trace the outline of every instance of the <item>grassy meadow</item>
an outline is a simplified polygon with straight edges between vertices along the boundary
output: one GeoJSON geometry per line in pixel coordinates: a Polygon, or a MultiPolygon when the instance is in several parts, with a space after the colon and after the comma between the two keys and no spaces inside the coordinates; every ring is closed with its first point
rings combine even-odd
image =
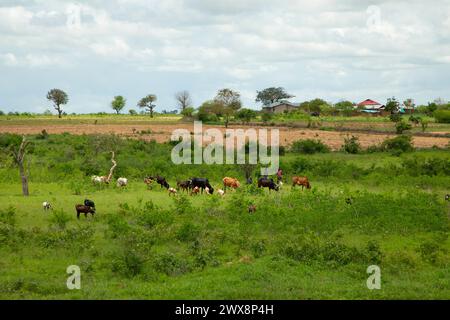
{"type": "Polygon", "coordinates": [[[114,135],[44,135],[28,136],[31,142],[26,163],[30,181],[30,197],[22,197],[19,174],[6,149],[18,137],[2,134],[0,141],[0,299],[450,299],[450,244],[449,233],[450,203],[444,199],[450,187],[450,153],[446,150],[424,150],[405,153],[372,152],[352,155],[339,152],[308,155],[288,152],[280,158],[287,182],[294,175],[307,175],[313,189],[302,191],[285,183],[279,193],[245,185],[220,197],[216,194],[195,196],[179,195],[172,197],[157,185],[148,190],[142,179],[147,175],[162,174],[173,187],[177,181],[195,176],[208,177],[215,189],[219,188],[223,177],[232,176],[244,181],[244,169],[236,165],[173,165],[170,160],[172,145],[121,138],[114,135]],[[128,177],[129,185],[125,188],[93,186],[90,175],[107,173],[111,166],[109,150],[116,150],[118,164],[114,177],[128,177]],[[75,206],[86,198],[96,201],[97,212],[94,217],[76,219],[75,206]],[[81,290],[68,290],[66,269],[70,264],[81,267],[81,290]],[[381,266],[381,290],[368,290],[366,268],[371,265],[381,266]],[[43,211],[42,201],[51,201],[54,210],[43,211]],[[257,204],[254,215],[247,212],[248,204],[257,204]]]}

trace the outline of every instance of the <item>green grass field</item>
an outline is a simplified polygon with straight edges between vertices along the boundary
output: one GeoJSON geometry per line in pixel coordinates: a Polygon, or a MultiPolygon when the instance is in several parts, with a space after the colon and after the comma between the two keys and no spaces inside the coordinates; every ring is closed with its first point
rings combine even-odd
{"type": "Polygon", "coordinates": [[[239,166],[202,165],[196,166],[174,166],[169,162],[171,145],[101,136],[51,135],[47,137],[33,137],[28,157],[31,196],[23,198],[18,172],[5,152],[9,137],[0,135],[0,250],[0,299],[394,299],[450,299],[450,248],[449,231],[450,203],[443,199],[450,185],[450,155],[448,150],[425,150],[395,156],[385,153],[351,155],[339,153],[307,155],[287,154],[280,159],[287,179],[296,174],[306,174],[314,187],[310,190],[293,189],[286,182],[278,193],[246,186],[223,196],[211,195],[171,197],[157,185],[150,191],[141,180],[145,175],[159,173],[167,177],[170,184],[195,175],[208,177],[217,190],[223,176],[234,176],[244,180],[239,166]],[[107,171],[110,165],[108,152],[112,147],[116,150],[118,165],[116,175],[128,177],[131,183],[125,188],[92,186],[89,176],[107,171]],[[95,201],[98,213],[93,217],[76,219],[74,205],[82,202],[86,197],[95,201]],[[70,264],[81,267],[81,290],[68,290],[66,269],[70,264]],[[368,290],[366,268],[377,264],[381,269],[381,290],[368,290]],[[42,201],[51,201],[53,211],[43,211],[42,201]],[[248,204],[256,204],[257,210],[253,215],[247,212],[248,204]],[[351,206],[344,201],[350,197],[351,206]]]}

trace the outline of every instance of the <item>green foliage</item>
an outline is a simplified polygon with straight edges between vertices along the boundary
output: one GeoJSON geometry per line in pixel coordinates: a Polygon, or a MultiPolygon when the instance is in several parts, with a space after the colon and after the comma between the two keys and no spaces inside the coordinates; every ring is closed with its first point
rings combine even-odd
{"type": "Polygon", "coordinates": [[[274,116],[273,115],[272,113],[268,112],[262,112],[261,116],[261,120],[265,123],[266,123],[272,120],[274,116]]]}
{"type": "Polygon", "coordinates": [[[405,131],[413,129],[412,128],[411,124],[407,123],[403,121],[399,121],[401,122],[397,122],[395,128],[396,126],[396,132],[397,134],[401,134],[405,131]]]}
{"type": "Polygon", "coordinates": [[[15,226],[16,222],[16,211],[14,207],[10,206],[9,207],[3,210],[0,210],[0,223],[6,225],[13,227],[15,226]]]}
{"type": "Polygon", "coordinates": [[[388,99],[385,107],[385,111],[391,112],[391,114],[397,113],[399,109],[399,103],[395,97],[393,97],[388,99]]]}
{"type": "Polygon", "coordinates": [[[298,140],[292,143],[291,148],[290,146],[290,151],[294,153],[310,154],[319,153],[326,153],[330,151],[329,147],[320,141],[321,140],[305,139],[307,140],[298,140]]]}
{"type": "Polygon", "coordinates": [[[67,224],[71,219],[70,215],[69,215],[62,210],[53,210],[49,219],[51,225],[63,230],[65,229],[67,224]]]}
{"type": "Polygon", "coordinates": [[[280,87],[271,87],[265,89],[261,91],[257,91],[256,102],[260,102],[265,105],[268,105],[275,102],[285,99],[289,99],[295,96],[292,95],[287,93],[284,88],[280,87]]]}
{"type": "Polygon", "coordinates": [[[438,123],[450,123],[450,110],[435,110],[433,114],[434,117],[438,123]]]}
{"type": "Polygon", "coordinates": [[[121,110],[123,110],[126,104],[126,99],[122,96],[118,95],[120,96],[115,96],[112,102],[111,103],[111,108],[116,111],[117,114],[119,114],[121,110]]]}
{"type": "Polygon", "coordinates": [[[63,112],[61,105],[67,104],[69,100],[67,93],[62,90],[58,89],[51,89],[47,94],[47,98],[48,100],[53,102],[55,110],[58,112],[58,116],[60,119],[63,112]]]}
{"type": "Polygon", "coordinates": [[[384,140],[381,146],[381,150],[390,152],[397,155],[404,152],[410,152],[414,150],[414,148],[411,141],[411,136],[407,135],[403,135],[393,138],[384,140]]]}
{"type": "Polygon", "coordinates": [[[141,99],[138,103],[137,106],[140,108],[147,109],[150,113],[150,115],[153,119],[153,111],[156,106],[154,103],[157,99],[157,96],[153,94],[149,94],[141,99]]]}
{"type": "Polygon", "coordinates": [[[344,138],[344,143],[342,147],[342,150],[347,153],[354,154],[356,154],[360,152],[361,150],[361,146],[359,142],[359,138],[355,136],[348,137],[348,136],[344,138]]]}
{"type": "Polygon", "coordinates": [[[181,111],[181,114],[185,117],[192,117],[194,113],[195,109],[192,107],[187,107],[181,111]]]}
{"type": "Polygon", "coordinates": [[[246,123],[248,123],[253,119],[255,118],[257,114],[256,113],[254,110],[244,108],[240,110],[236,113],[235,118],[242,121],[246,123]]]}

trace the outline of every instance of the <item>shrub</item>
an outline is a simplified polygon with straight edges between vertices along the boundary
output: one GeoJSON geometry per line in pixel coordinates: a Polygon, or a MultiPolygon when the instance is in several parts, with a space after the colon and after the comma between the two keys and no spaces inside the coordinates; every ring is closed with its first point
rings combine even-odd
{"type": "Polygon", "coordinates": [[[175,212],[176,212],[179,214],[184,214],[191,211],[192,210],[192,206],[190,201],[185,195],[181,195],[177,197],[173,197],[174,204],[175,208],[175,212]]]}
{"type": "Polygon", "coordinates": [[[320,140],[307,139],[305,140],[299,140],[292,143],[290,150],[291,152],[298,153],[310,154],[319,153],[325,153],[330,151],[329,147],[322,143],[320,140]]]}
{"type": "Polygon", "coordinates": [[[359,138],[354,136],[350,136],[352,137],[348,137],[344,138],[344,143],[342,147],[342,150],[345,152],[352,154],[356,154],[360,152],[361,150],[361,146],[359,142],[359,138]]]}
{"type": "Polygon", "coordinates": [[[396,128],[396,132],[397,134],[401,134],[405,131],[407,130],[411,130],[412,128],[411,124],[409,124],[403,121],[399,121],[401,122],[397,122],[395,128],[396,128]]]}
{"type": "Polygon", "coordinates": [[[49,220],[51,225],[55,226],[60,229],[63,230],[65,229],[67,224],[71,219],[69,215],[62,210],[54,210],[49,220]]]}
{"type": "Polygon", "coordinates": [[[410,152],[414,150],[414,148],[411,142],[411,136],[406,135],[402,135],[394,138],[388,139],[387,139],[383,142],[381,146],[381,150],[393,153],[394,154],[400,154],[404,152],[410,152]]]}
{"type": "Polygon", "coordinates": [[[450,110],[444,110],[440,109],[442,110],[436,110],[433,114],[434,117],[438,123],[450,123],[450,110]]]}
{"type": "Polygon", "coordinates": [[[125,276],[129,277],[133,277],[139,275],[142,271],[144,266],[145,260],[139,253],[132,249],[125,249],[122,254],[119,255],[118,258],[114,259],[112,265],[112,271],[117,272],[125,276]]]}
{"type": "Polygon", "coordinates": [[[194,241],[199,236],[200,232],[200,228],[197,226],[193,224],[188,222],[188,223],[183,224],[176,234],[176,238],[181,241],[185,242],[194,241]]]}
{"type": "Polygon", "coordinates": [[[0,210],[0,223],[2,223],[6,225],[14,227],[16,223],[16,215],[15,208],[11,206],[6,209],[2,210],[0,210]]]}
{"type": "Polygon", "coordinates": [[[191,268],[188,262],[180,257],[174,254],[168,252],[158,255],[154,260],[154,266],[157,271],[165,274],[169,276],[174,276],[183,274],[190,271],[191,268]]]}

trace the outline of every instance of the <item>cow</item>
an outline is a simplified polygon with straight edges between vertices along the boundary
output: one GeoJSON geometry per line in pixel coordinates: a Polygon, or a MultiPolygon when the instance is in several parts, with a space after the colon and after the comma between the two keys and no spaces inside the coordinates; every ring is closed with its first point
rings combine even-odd
{"type": "Polygon", "coordinates": [[[200,192],[200,188],[196,186],[196,187],[193,188],[191,192],[191,197],[192,195],[196,195],[200,192]]]}
{"type": "Polygon", "coordinates": [[[229,187],[235,189],[241,186],[238,180],[234,178],[228,177],[224,177],[222,181],[223,181],[224,189],[225,191],[227,187],[229,187]]]}
{"type": "Polygon", "coordinates": [[[302,186],[302,191],[305,186],[307,189],[311,189],[311,186],[309,181],[307,177],[303,177],[295,176],[292,179],[293,185],[292,185],[293,187],[298,186],[296,185],[302,186]]]}
{"type": "Polygon", "coordinates": [[[127,186],[128,182],[128,179],[126,178],[121,178],[123,177],[117,179],[117,187],[123,187],[127,186]]]}
{"type": "Polygon", "coordinates": [[[95,176],[95,175],[91,177],[91,181],[92,181],[94,185],[97,184],[101,184],[103,183],[108,184],[108,180],[106,176],[95,176]]]}
{"type": "Polygon", "coordinates": [[[80,214],[80,213],[84,213],[86,218],[87,218],[88,213],[91,213],[93,217],[95,213],[95,208],[88,206],[79,204],[75,206],[75,208],[77,213],[77,217],[79,220],[80,214]]]}
{"type": "Polygon", "coordinates": [[[45,210],[50,210],[52,208],[50,203],[46,201],[42,204],[44,210],[47,211],[45,210]]]}
{"type": "Polygon", "coordinates": [[[192,181],[191,180],[188,180],[184,181],[177,181],[177,186],[180,190],[185,191],[189,191],[191,189],[192,185],[192,181]]]}
{"type": "Polygon", "coordinates": [[[213,194],[214,190],[212,186],[210,184],[208,179],[204,178],[193,178],[191,179],[192,183],[192,187],[197,187],[202,190],[201,191],[203,194],[203,190],[206,188],[209,188],[209,193],[212,194],[213,194]]]}
{"type": "Polygon", "coordinates": [[[155,180],[155,178],[150,176],[144,178],[144,183],[147,185],[148,189],[152,189],[152,185],[155,180]]]}
{"type": "Polygon", "coordinates": [[[177,190],[174,188],[170,188],[168,189],[169,195],[170,197],[172,194],[175,195],[177,194],[177,190]]]}
{"type": "Polygon", "coordinates": [[[258,179],[258,188],[265,187],[269,188],[269,192],[271,190],[279,191],[279,186],[276,184],[272,178],[271,178],[262,177],[258,179]]]}
{"type": "Polygon", "coordinates": [[[92,200],[86,199],[84,201],[84,205],[87,206],[88,206],[94,209],[95,211],[95,204],[92,200]]]}
{"type": "Polygon", "coordinates": [[[164,177],[158,175],[156,178],[156,182],[162,187],[160,188],[165,187],[167,189],[171,188],[170,187],[168,183],[164,177]]]}
{"type": "Polygon", "coordinates": [[[223,196],[225,195],[225,191],[221,189],[218,189],[217,192],[218,195],[223,196]]]}
{"type": "Polygon", "coordinates": [[[255,213],[256,211],[256,205],[252,204],[253,205],[249,205],[248,208],[248,212],[251,213],[255,213]]]}

